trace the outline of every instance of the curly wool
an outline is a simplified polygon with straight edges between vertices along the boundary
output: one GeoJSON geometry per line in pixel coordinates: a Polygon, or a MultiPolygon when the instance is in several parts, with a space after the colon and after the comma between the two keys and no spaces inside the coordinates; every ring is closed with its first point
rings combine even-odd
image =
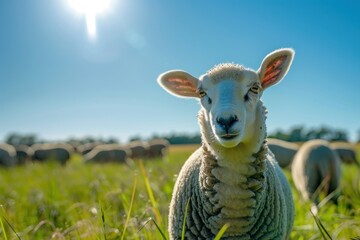
{"type": "MultiPolygon", "coordinates": [[[[180,239],[182,234],[184,216],[187,202],[190,198],[185,225],[185,239],[213,239],[222,227],[226,224],[231,224],[221,239],[286,239],[291,232],[294,216],[294,209],[291,189],[286,179],[265,142],[261,143],[258,151],[251,154],[251,159],[239,159],[236,169],[231,169],[221,166],[224,162],[220,154],[213,154],[219,149],[214,149],[204,140],[203,145],[189,158],[181,170],[174,189],[172,201],[170,206],[169,223],[171,239],[180,239]]],[[[243,151],[239,145],[234,151],[243,151]]],[[[199,120],[203,117],[200,113],[199,120]]]]}

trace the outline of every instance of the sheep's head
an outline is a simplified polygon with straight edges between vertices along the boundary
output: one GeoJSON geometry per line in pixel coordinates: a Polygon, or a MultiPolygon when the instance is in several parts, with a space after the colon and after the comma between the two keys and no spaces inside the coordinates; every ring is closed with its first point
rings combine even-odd
{"type": "Polygon", "coordinates": [[[280,49],[271,53],[265,57],[258,71],[245,68],[240,65],[227,63],[218,65],[199,78],[194,77],[188,73],[180,70],[175,70],[166,72],[159,76],[158,81],[161,86],[170,93],[177,96],[182,97],[199,98],[205,119],[206,128],[210,137],[224,147],[229,148],[234,147],[249,137],[252,133],[252,129],[256,120],[256,110],[259,103],[262,92],[268,87],[277,83],[285,76],[292,62],[294,54],[293,49],[280,49]]]}

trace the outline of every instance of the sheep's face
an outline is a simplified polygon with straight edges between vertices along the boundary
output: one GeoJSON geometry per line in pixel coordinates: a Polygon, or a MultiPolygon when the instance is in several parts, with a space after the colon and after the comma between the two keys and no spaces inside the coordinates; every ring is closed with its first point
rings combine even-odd
{"type": "Polygon", "coordinates": [[[197,90],[200,96],[200,102],[205,114],[205,120],[209,131],[208,135],[224,147],[229,148],[236,146],[245,139],[252,133],[252,126],[256,118],[256,107],[261,95],[261,86],[257,73],[250,70],[245,70],[236,65],[226,65],[221,65],[215,68],[216,72],[212,71],[200,78],[199,85],[197,90]],[[234,76],[220,72],[229,70],[228,68],[233,71],[238,70],[234,76]],[[219,76],[227,76],[223,80],[219,76]]]}
{"type": "Polygon", "coordinates": [[[242,142],[246,142],[254,133],[256,119],[260,96],[265,89],[279,82],[286,74],[292,62],[294,54],[293,49],[280,49],[269,54],[264,58],[260,68],[256,71],[247,69],[240,65],[229,63],[216,66],[201,77],[197,78],[186,72],[179,70],[175,70],[163,73],[159,76],[158,81],[161,86],[170,93],[179,97],[187,97],[200,99],[202,110],[205,120],[203,127],[208,141],[215,141],[226,148],[230,148],[235,146],[242,142]]]}

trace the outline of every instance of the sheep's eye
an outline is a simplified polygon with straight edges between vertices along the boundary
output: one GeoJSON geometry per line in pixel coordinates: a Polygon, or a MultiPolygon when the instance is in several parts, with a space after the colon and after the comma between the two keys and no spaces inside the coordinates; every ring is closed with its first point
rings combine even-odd
{"type": "Polygon", "coordinates": [[[252,93],[258,94],[260,91],[260,87],[256,85],[255,85],[251,87],[249,91],[254,92],[252,93]]]}
{"type": "Polygon", "coordinates": [[[199,90],[198,93],[201,98],[207,95],[205,91],[201,90],[199,90]]]}

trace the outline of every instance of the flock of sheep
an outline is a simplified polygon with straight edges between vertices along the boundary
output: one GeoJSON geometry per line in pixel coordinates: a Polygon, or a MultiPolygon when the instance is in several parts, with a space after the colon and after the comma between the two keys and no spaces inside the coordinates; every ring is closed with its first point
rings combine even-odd
{"type": "Polygon", "coordinates": [[[85,163],[103,163],[110,162],[129,163],[133,159],[142,159],[163,158],[166,153],[169,144],[167,140],[163,139],[155,139],[147,142],[139,141],[134,141],[125,145],[119,144],[107,144],[93,143],[85,144],[74,147],[72,145],[64,143],[55,143],[35,144],[31,146],[23,145],[18,145],[0,144],[0,166],[10,167],[12,166],[24,164],[28,162],[42,162],[50,160],[56,161],[63,165],[64,165],[69,161],[72,154],[76,152],[82,155],[85,163]]]}
{"type": "Polygon", "coordinates": [[[356,157],[356,152],[354,147],[351,143],[341,142],[330,142],[318,139],[308,141],[300,145],[276,139],[268,139],[268,146],[277,159],[279,165],[283,168],[287,168],[291,170],[292,178],[296,188],[301,194],[302,198],[306,201],[310,200],[314,203],[315,211],[319,200],[318,196],[321,191],[327,195],[333,192],[333,197],[331,198],[336,204],[339,193],[341,174],[341,167],[342,163],[360,165],[356,157]]]}
{"type": "MultiPolygon", "coordinates": [[[[184,234],[186,239],[214,239],[217,234],[227,224],[227,228],[221,239],[289,239],[295,216],[294,203],[290,186],[280,166],[285,167],[291,166],[293,181],[305,200],[312,200],[317,203],[316,191],[321,186],[328,194],[339,187],[341,168],[340,157],[344,162],[356,162],[354,151],[346,146],[332,145],[322,140],[309,141],[300,146],[277,140],[267,140],[265,123],[267,111],[261,100],[262,94],[267,88],[280,82],[287,73],[292,63],[295,52],[291,49],[280,49],[266,55],[257,71],[232,63],[219,64],[198,78],[182,70],[174,70],[163,73],[158,78],[158,82],[162,88],[172,95],[183,98],[194,98],[200,102],[198,121],[202,137],[202,146],[193,153],[184,164],[176,180],[169,211],[169,227],[170,239],[181,239],[184,234]]],[[[336,202],[336,196],[332,199],[336,202]]]]}
{"type": "MultiPolygon", "coordinates": [[[[341,174],[341,161],[358,164],[354,150],[346,144],[331,144],[323,140],[311,140],[299,146],[288,142],[266,138],[266,119],[267,111],[261,99],[264,91],[282,80],[290,68],[295,52],[291,49],[279,49],[267,55],[263,60],[258,70],[253,70],[234,63],[219,64],[198,78],[182,70],[176,70],[165,72],[158,77],[158,82],[167,92],[178,97],[197,99],[200,103],[198,119],[202,137],[202,144],[188,159],[183,166],[176,180],[169,209],[169,229],[170,239],[208,239],[213,239],[226,224],[227,228],[221,239],[289,239],[295,216],[294,202],[290,185],[281,168],[290,168],[294,184],[304,199],[314,201],[315,207],[318,201],[317,194],[319,187],[327,194],[338,190],[341,174]]],[[[118,145],[78,146],[75,150],[84,155],[84,162],[103,162],[114,161],[127,162],[127,158],[141,158],[163,156],[168,143],[161,142],[145,144],[133,143],[126,146],[118,145]]],[[[30,148],[2,144],[0,148],[0,163],[9,166],[16,164],[16,159],[20,164],[29,158],[40,161],[51,158],[57,159],[64,165],[68,160],[72,149],[66,145],[35,145],[30,148]]],[[[338,196],[332,195],[335,203],[338,196]]]]}

